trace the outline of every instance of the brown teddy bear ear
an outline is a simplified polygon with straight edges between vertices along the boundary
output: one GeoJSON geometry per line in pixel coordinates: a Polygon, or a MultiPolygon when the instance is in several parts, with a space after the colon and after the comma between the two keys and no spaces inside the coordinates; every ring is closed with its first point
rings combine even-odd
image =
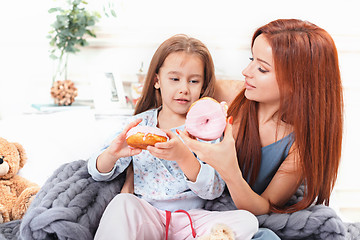
{"type": "Polygon", "coordinates": [[[25,165],[27,158],[25,151],[25,150],[21,144],[14,142],[13,144],[15,145],[19,153],[20,157],[19,167],[21,168],[25,165]]]}

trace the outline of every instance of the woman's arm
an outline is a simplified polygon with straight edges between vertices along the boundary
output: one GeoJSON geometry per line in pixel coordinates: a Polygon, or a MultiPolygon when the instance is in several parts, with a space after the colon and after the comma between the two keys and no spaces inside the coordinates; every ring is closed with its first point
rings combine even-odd
{"type": "Polygon", "coordinates": [[[227,124],[223,141],[217,144],[211,144],[200,142],[190,138],[185,133],[180,132],[181,137],[191,150],[197,154],[199,158],[213,167],[220,175],[227,185],[232,198],[237,208],[247,210],[256,215],[264,214],[270,212],[270,203],[277,205],[285,204],[297,189],[299,185],[299,181],[300,175],[298,170],[296,170],[295,159],[295,154],[290,154],[280,167],[280,168],[267,188],[262,195],[259,195],[253,191],[243,177],[238,163],[234,138],[232,134],[232,118],[230,117],[227,124]]]}
{"type": "Polygon", "coordinates": [[[299,187],[303,178],[302,177],[301,170],[298,163],[298,159],[299,159],[297,151],[294,151],[294,144],[288,156],[280,166],[277,172],[274,176],[272,180],[261,196],[269,200],[273,204],[277,206],[282,206],[287,203],[290,199],[295,193],[299,187]]]}
{"type": "MultiPolygon", "coordinates": [[[[198,141],[189,137],[188,135],[181,131],[179,131],[179,134],[184,141],[184,142],[197,156],[197,157],[211,166],[221,175],[222,179],[226,181],[231,178],[235,175],[241,174],[241,172],[237,162],[237,158],[235,146],[235,141],[232,135],[232,125],[228,123],[225,130],[225,134],[224,138],[220,143],[214,144],[203,142],[198,141]]],[[[229,118],[232,119],[232,117],[229,118]]]]}
{"type": "Polygon", "coordinates": [[[282,206],[288,202],[298,188],[301,182],[301,174],[294,160],[295,153],[293,152],[286,158],[269,184],[263,193],[259,195],[253,191],[244,179],[238,175],[235,177],[231,178],[226,182],[231,196],[236,206],[240,209],[244,209],[249,211],[256,215],[259,215],[269,213],[270,209],[270,203],[277,206],[282,206]]]}

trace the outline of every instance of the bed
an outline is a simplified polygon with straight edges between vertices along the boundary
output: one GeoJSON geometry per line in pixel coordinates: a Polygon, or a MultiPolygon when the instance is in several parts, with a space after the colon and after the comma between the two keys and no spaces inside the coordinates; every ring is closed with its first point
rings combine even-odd
{"type": "MultiPolygon", "coordinates": [[[[125,173],[110,182],[95,182],[88,173],[86,160],[77,160],[60,166],[45,183],[36,197],[22,220],[17,220],[0,225],[0,239],[93,239],[96,230],[102,214],[110,200],[120,192],[121,187],[125,180],[125,173]]],[[[359,239],[360,223],[344,223],[331,208],[323,205],[312,205],[307,209],[290,214],[269,214],[257,216],[261,227],[270,228],[283,239],[359,239]]],[[[206,209],[222,211],[234,208],[228,195],[223,194],[219,199],[207,202],[206,209]]],[[[301,199],[304,189],[300,187],[289,203],[293,203],[301,199]]]]}

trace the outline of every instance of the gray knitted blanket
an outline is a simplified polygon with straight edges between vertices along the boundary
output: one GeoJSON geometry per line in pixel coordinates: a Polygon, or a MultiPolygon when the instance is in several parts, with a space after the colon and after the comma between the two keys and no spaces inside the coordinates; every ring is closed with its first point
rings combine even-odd
{"type": "MultiPolygon", "coordinates": [[[[81,160],[65,164],[55,171],[52,176],[48,179],[35,198],[23,219],[6,223],[0,225],[0,239],[24,239],[28,240],[37,239],[78,239],[93,239],[94,235],[103,212],[112,198],[119,193],[125,179],[125,173],[110,182],[96,182],[89,175],[87,169],[87,161],[81,160]]],[[[270,228],[283,239],[360,239],[360,223],[343,223],[332,209],[323,205],[313,205],[307,209],[291,214],[269,214],[258,216],[260,227],[270,228]]],[[[235,209],[229,195],[224,194],[219,198],[206,204],[206,210],[224,210],[235,209]]],[[[303,189],[300,188],[291,201],[297,201],[301,198],[303,189]]]]}

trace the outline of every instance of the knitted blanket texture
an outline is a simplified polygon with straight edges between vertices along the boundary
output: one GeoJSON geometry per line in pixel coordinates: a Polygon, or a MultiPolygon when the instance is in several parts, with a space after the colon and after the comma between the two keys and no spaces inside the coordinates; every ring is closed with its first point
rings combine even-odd
{"type": "MultiPolygon", "coordinates": [[[[78,239],[86,240],[93,238],[103,212],[108,204],[115,195],[119,193],[125,180],[125,172],[110,182],[95,182],[88,173],[86,160],[79,160],[60,166],[46,182],[34,199],[23,219],[0,224],[0,239],[24,239],[28,240],[55,239],[67,240],[78,239]]],[[[360,239],[360,223],[343,223],[332,208],[322,205],[313,205],[306,209],[290,214],[277,214],[273,213],[257,216],[261,227],[271,229],[282,239],[360,239]]],[[[207,202],[204,209],[222,211],[236,209],[229,195],[223,194],[220,198],[207,202]]],[[[290,202],[297,202],[303,196],[303,187],[299,189],[290,202]]]]}
{"type": "Polygon", "coordinates": [[[33,239],[56,239],[55,235],[59,239],[93,239],[96,230],[103,212],[110,201],[115,195],[119,193],[125,180],[125,173],[110,182],[95,182],[88,173],[86,161],[80,160],[62,166],[49,178],[37,195],[22,220],[20,227],[20,238],[28,240],[33,239]]]}

